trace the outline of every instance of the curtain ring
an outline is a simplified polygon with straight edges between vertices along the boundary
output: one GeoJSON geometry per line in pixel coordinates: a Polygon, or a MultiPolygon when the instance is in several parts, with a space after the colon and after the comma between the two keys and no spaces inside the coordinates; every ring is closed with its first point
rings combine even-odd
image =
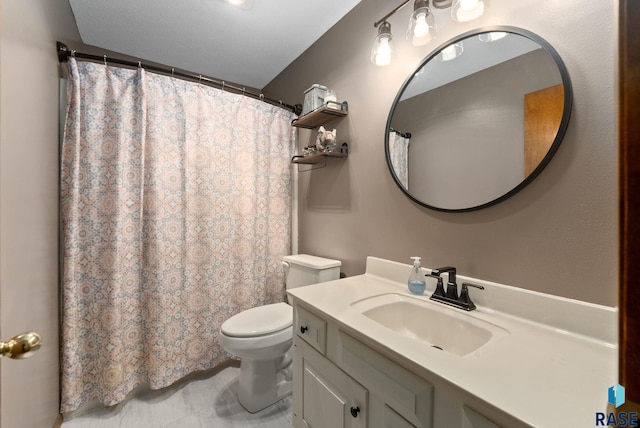
{"type": "Polygon", "coordinates": [[[107,55],[105,55],[107,54],[103,55],[104,65],[107,66],[107,55]]]}

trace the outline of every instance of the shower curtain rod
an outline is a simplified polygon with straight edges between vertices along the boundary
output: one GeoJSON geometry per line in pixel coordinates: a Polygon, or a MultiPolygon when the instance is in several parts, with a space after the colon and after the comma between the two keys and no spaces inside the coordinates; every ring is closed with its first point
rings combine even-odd
{"type": "Polygon", "coordinates": [[[185,71],[180,71],[173,68],[144,64],[140,61],[132,61],[113,58],[106,55],[102,56],[78,52],[70,49],[67,45],[58,41],[56,45],[59,63],[66,63],[70,57],[86,60],[123,65],[133,67],[140,67],[153,72],[168,75],[190,81],[202,83],[221,88],[223,90],[230,90],[235,92],[288,110],[299,116],[302,110],[302,104],[291,105],[278,100],[265,97],[262,93],[257,94],[240,87],[235,86],[213,78],[185,71]]]}

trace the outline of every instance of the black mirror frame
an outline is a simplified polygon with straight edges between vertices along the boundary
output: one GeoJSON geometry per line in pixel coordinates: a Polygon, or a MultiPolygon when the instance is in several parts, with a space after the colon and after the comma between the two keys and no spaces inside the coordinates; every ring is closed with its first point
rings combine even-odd
{"type": "Polygon", "coordinates": [[[453,38],[438,47],[425,58],[406,80],[398,92],[390,110],[386,124],[384,144],[388,168],[396,184],[405,195],[416,203],[430,209],[443,212],[465,212],[474,211],[490,207],[503,201],[517,193],[534,180],[549,163],[560,146],[566,132],[571,114],[573,99],[573,91],[568,71],[560,56],[550,43],[536,34],[518,27],[504,26],[490,26],[471,30],[453,38]],[[539,44],[554,60],[561,76],[564,93],[564,102],[562,118],[555,138],[547,153],[540,163],[527,177],[511,190],[497,198],[482,204],[468,208],[450,209],[430,205],[416,198],[402,184],[396,174],[392,165],[389,147],[389,133],[394,112],[405,90],[412,80],[415,74],[419,70],[428,62],[436,57],[443,48],[472,36],[488,32],[508,32],[529,38],[539,44]]]}

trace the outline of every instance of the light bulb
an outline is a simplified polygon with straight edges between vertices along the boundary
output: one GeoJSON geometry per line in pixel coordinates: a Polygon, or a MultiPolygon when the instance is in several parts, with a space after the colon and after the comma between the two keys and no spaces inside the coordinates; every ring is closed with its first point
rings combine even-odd
{"type": "Polygon", "coordinates": [[[478,0],[460,0],[460,6],[462,10],[468,11],[473,10],[478,4],[478,0]]]}
{"type": "Polygon", "coordinates": [[[371,51],[371,55],[370,59],[373,64],[380,66],[385,66],[390,64],[394,55],[394,49],[392,41],[391,26],[387,21],[381,23],[378,29],[378,33],[371,51]]]}
{"type": "Polygon", "coordinates": [[[478,36],[479,40],[483,42],[491,42],[499,40],[507,36],[507,32],[486,32],[488,33],[483,33],[478,36]]]}
{"type": "Polygon", "coordinates": [[[448,61],[455,58],[455,48],[452,44],[442,50],[442,60],[444,61],[448,61]]]}
{"type": "Polygon", "coordinates": [[[426,20],[426,13],[419,13],[416,18],[416,22],[414,30],[414,37],[421,38],[426,36],[429,32],[429,26],[426,20]]]}
{"type": "Polygon", "coordinates": [[[248,10],[252,8],[254,3],[254,0],[222,0],[225,2],[239,9],[244,10],[248,10]]]}
{"type": "Polygon", "coordinates": [[[426,44],[436,38],[436,28],[434,18],[428,6],[428,1],[424,0],[416,0],[414,7],[414,10],[409,21],[409,25],[407,29],[406,38],[412,40],[413,46],[421,46],[426,44]]]}
{"type": "Polygon", "coordinates": [[[391,64],[391,50],[390,43],[388,38],[381,38],[379,44],[377,52],[375,61],[376,65],[381,66],[385,66],[391,64]]]}
{"type": "Polygon", "coordinates": [[[454,20],[458,22],[466,22],[474,20],[482,16],[488,6],[489,0],[456,0],[452,6],[451,15],[454,20]]]}
{"type": "Polygon", "coordinates": [[[456,43],[448,46],[441,50],[440,57],[441,61],[449,61],[455,59],[463,53],[463,45],[460,43],[456,43]]]}

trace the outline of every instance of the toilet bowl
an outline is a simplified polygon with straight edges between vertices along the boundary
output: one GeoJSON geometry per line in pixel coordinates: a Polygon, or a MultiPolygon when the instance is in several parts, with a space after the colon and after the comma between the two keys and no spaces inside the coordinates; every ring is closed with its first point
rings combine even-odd
{"type": "Polygon", "coordinates": [[[238,398],[243,407],[250,412],[256,412],[278,401],[291,393],[292,388],[291,379],[291,359],[290,352],[292,341],[292,307],[285,303],[278,303],[249,309],[233,316],[223,323],[220,334],[220,342],[224,349],[241,359],[241,363],[238,387],[238,398]]]}
{"type": "MultiPolygon", "coordinates": [[[[226,320],[221,326],[219,338],[221,345],[227,352],[240,358],[241,363],[238,386],[238,400],[247,411],[253,413],[263,409],[289,395],[292,390],[292,363],[293,309],[289,304],[282,302],[252,308],[239,313],[226,320]]],[[[305,255],[285,256],[283,260],[286,270],[286,289],[332,280],[339,278],[340,261],[305,255]]]]}

